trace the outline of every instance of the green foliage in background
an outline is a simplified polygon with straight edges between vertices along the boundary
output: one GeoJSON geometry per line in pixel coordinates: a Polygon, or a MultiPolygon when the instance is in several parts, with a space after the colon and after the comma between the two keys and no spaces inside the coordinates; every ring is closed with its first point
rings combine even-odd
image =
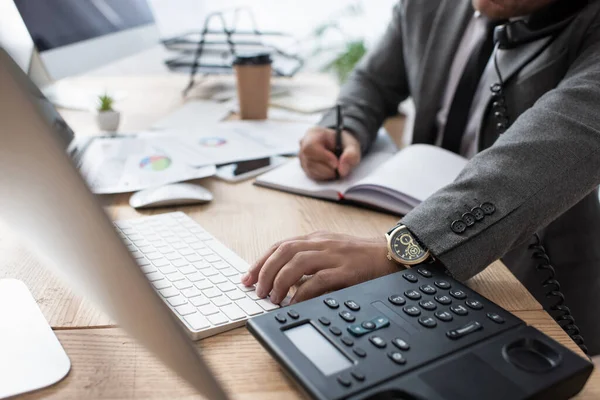
{"type": "Polygon", "coordinates": [[[102,112],[107,111],[113,111],[113,107],[114,99],[110,96],[106,94],[105,94],[98,97],[99,103],[98,107],[98,111],[102,112]]]}
{"type": "Polygon", "coordinates": [[[367,51],[364,40],[355,38],[351,39],[348,36],[341,28],[340,20],[347,17],[357,17],[363,15],[364,11],[360,0],[358,0],[343,9],[329,20],[317,27],[313,32],[313,36],[317,43],[316,49],[313,51],[313,56],[321,53],[334,51],[334,49],[328,48],[322,48],[321,43],[322,39],[328,31],[334,30],[341,34],[345,39],[345,43],[342,51],[338,53],[334,59],[323,68],[323,71],[334,73],[340,83],[344,83],[358,62],[364,55],[367,51]]]}
{"type": "Polygon", "coordinates": [[[345,82],[356,65],[366,52],[366,48],[363,39],[346,43],[345,51],[337,56],[333,61],[324,68],[324,71],[331,71],[335,73],[340,83],[345,82]]]}

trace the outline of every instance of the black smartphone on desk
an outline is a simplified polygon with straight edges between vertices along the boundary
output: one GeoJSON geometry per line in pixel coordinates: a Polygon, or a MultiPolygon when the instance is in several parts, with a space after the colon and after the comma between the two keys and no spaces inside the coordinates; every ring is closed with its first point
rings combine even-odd
{"type": "Polygon", "coordinates": [[[345,399],[389,400],[456,399],[498,400],[513,399],[566,399],[575,395],[583,388],[593,369],[592,364],[479,294],[446,275],[442,266],[434,264],[418,266],[274,311],[247,321],[247,328],[311,398],[322,400],[345,399]]]}

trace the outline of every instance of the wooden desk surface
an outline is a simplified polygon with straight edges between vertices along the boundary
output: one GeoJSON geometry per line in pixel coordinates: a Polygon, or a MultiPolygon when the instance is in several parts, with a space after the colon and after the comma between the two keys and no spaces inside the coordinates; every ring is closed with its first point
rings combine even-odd
{"type": "MultiPolygon", "coordinates": [[[[67,378],[53,387],[27,395],[26,399],[49,398],[64,399],[199,398],[188,386],[159,363],[145,350],[113,324],[109,318],[87,301],[76,296],[19,243],[6,226],[0,226],[0,278],[17,278],[25,282],[71,358],[72,370],[67,378]]],[[[272,243],[283,238],[323,229],[365,236],[379,235],[395,223],[397,217],[375,212],[287,194],[253,186],[250,181],[232,185],[214,179],[206,179],[201,183],[214,193],[214,201],[207,205],[180,208],[249,262],[254,260],[272,243]]],[[[290,399],[300,397],[273,360],[243,327],[202,341],[196,344],[235,399],[290,399]]],[[[161,77],[130,78],[82,78],[77,81],[83,86],[95,87],[101,82],[104,87],[127,90],[129,96],[117,106],[124,112],[123,130],[142,130],[183,103],[179,92],[186,80],[182,77],[161,77]]],[[[577,351],[577,347],[506,268],[498,262],[468,282],[469,286],[567,346],[577,351]]],[[[113,219],[133,218],[171,210],[138,212],[127,205],[129,195],[102,196],[101,201],[113,219]]],[[[63,111],[68,123],[78,132],[94,132],[93,114],[80,112],[63,111]]],[[[586,399],[600,399],[600,374],[596,371],[579,398],[586,399]]]]}

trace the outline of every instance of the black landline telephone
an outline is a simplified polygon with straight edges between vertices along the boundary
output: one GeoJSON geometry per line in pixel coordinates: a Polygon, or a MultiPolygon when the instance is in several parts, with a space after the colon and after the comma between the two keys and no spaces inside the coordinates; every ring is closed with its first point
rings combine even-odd
{"type": "Polygon", "coordinates": [[[594,369],[592,364],[467,287],[449,277],[441,265],[429,264],[403,271],[328,294],[248,320],[247,326],[249,330],[294,379],[309,396],[315,399],[368,399],[372,400],[471,399],[501,400],[508,399],[566,399],[578,394],[594,369]]]}

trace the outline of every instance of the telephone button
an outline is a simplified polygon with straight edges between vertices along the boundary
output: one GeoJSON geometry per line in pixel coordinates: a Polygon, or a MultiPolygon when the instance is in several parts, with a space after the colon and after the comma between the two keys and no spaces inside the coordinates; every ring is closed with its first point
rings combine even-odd
{"type": "Polygon", "coordinates": [[[447,322],[452,321],[453,319],[453,315],[446,311],[437,311],[434,315],[439,319],[442,321],[447,322]]]}
{"type": "Polygon", "coordinates": [[[351,374],[356,380],[361,382],[365,380],[365,375],[359,370],[355,370],[351,372],[351,374]]]}
{"type": "Polygon", "coordinates": [[[350,338],[346,336],[342,336],[341,339],[341,340],[346,346],[350,346],[349,347],[354,345],[354,341],[350,338]]]}
{"type": "Polygon", "coordinates": [[[324,302],[329,308],[334,309],[338,308],[339,307],[339,303],[335,299],[331,298],[327,298],[323,300],[324,302]]]}
{"type": "Polygon", "coordinates": [[[334,326],[331,326],[329,329],[331,333],[335,335],[336,336],[340,336],[342,332],[341,331],[340,329],[334,326]]]}
{"type": "Polygon", "coordinates": [[[404,312],[410,316],[419,316],[421,313],[420,309],[415,306],[405,306],[403,309],[404,312]]]}
{"type": "Polygon", "coordinates": [[[408,273],[404,273],[403,276],[406,280],[412,283],[416,283],[418,280],[417,276],[411,273],[407,272],[408,273]]]}
{"type": "Polygon", "coordinates": [[[426,294],[431,295],[435,294],[437,292],[436,288],[431,285],[427,284],[425,285],[421,285],[420,288],[421,291],[426,294]]]}
{"type": "Polygon", "coordinates": [[[365,329],[372,330],[376,328],[375,323],[374,323],[371,321],[365,321],[360,325],[365,329]]]}
{"type": "Polygon", "coordinates": [[[406,300],[400,295],[396,294],[388,297],[389,302],[397,306],[401,306],[405,304],[406,302],[406,300]]]}
{"type": "Polygon", "coordinates": [[[282,314],[279,313],[275,315],[275,319],[280,323],[285,323],[287,321],[286,317],[282,314]]]}
{"type": "Polygon", "coordinates": [[[402,354],[403,353],[397,352],[390,352],[389,354],[388,352],[388,357],[395,363],[401,365],[402,365],[406,364],[406,360],[402,354]]]}
{"type": "Polygon", "coordinates": [[[483,308],[483,304],[480,301],[472,299],[467,299],[466,302],[467,306],[475,310],[479,310],[483,308]]]}
{"type": "Polygon", "coordinates": [[[384,348],[386,347],[386,343],[385,340],[378,336],[371,336],[370,338],[369,336],[369,341],[375,346],[379,348],[384,348]]]}
{"type": "Polygon", "coordinates": [[[460,300],[465,299],[467,296],[465,292],[459,289],[453,289],[449,292],[452,297],[453,297],[460,300]]]}
{"type": "Polygon", "coordinates": [[[331,321],[325,317],[321,317],[317,320],[319,320],[319,322],[325,326],[329,326],[331,323],[331,321]]]}
{"type": "Polygon", "coordinates": [[[428,328],[433,328],[437,326],[437,324],[436,320],[431,317],[420,317],[418,320],[421,325],[428,328]]]}
{"type": "Polygon", "coordinates": [[[423,267],[421,267],[417,269],[417,272],[421,275],[427,278],[428,278],[432,277],[432,273],[430,271],[423,267]]]}
{"type": "Polygon", "coordinates": [[[354,301],[352,300],[348,300],[343,303],[352,311],[356,311],[360,310],[360,305],[354,301]]]}
{"type": "Polygon", "coordinates": [[[396,338],[392,340],[392,344],[398,348],[399,349],[405,351],[409,350],[410,348],[409,344],[405,341],[399,338],[396,338]]]}
{"type": "Polygon", "coordinates": [[[354,316],[351,312],[344,310],[339,313],[340,317],[346,321],[347,322],[353,322],[355,321],[355,317],[354,316]]]}
{"type": "Polygon", "coordinates": [[[468,309],[461,305],[455,305],[450,307],[451,311],[452,311],[456,314],[462,316],[464,316],[468,314],[468,309]]]}
{"type": "Polygon", "coordinates": [[[504,319],[499,315],[495,313],[487,313],[487,317],[493,321],[499,324],[500,324],[504,323],[504,319]]]}
{"type": "Polygon", "coordinates": [[[437,306],[433,301],[429,300],[421,300],[419,303],[419,304],[423,309],[431,311],[436,309],[437,307],[437,306]]]}
{"type": "Polygon", "coordinates": [[[347,327],[347,331],[351,333],[354,336],[359,337],[369,332],[371,330],[368,330],[359,325],[354,324],[347,327]]]}
{"type": "Polygon", "coordinates": [[[407,297],[412,300],[417,300],[421,299],[421,295],[418,291],[414,290],[406,290],[404,293],[406,297],[407,297]]]}
{"type": "Polygon", "coordinates": [[[442,289],[449,289],[451,286],[452,285],[448,282],[444,280],[438,280],[433,283],[439,288],[442,289]]]}
{"type": "Polygon", "coordinates": [[[435,296],[434,299],[441,304],[446,305],[448,305],[452,303],[452,299],[449,296],[445,295],[437,295],[439,296],[435,296]]]}
{"type": "Polygon", "coordinates": [[[460,328],[451,330],[446,333],[449,338],[455,340],[463,337],[470,334],[483,328],[479,322],[473,321],[460,328]]]}
{"type": "Polygon", "coordinates": [[[350,387],[351,385],[351,380],[344,375],[339,375],[337,376],[337,380],[342,386],[346,387],[350,387]]]}
{"type": "Polygon", "coordinates": [[[297,311],[293,310],[290,310],[286,313],[293,319],[298,319],[299,317],[299,315],[297,311]]]}
{"type": "Polygon", "coordinates": [[[354,347],[352,350],[357,356],[362,358],[366,357],[366,351],[359,347],[354,347]]]}

